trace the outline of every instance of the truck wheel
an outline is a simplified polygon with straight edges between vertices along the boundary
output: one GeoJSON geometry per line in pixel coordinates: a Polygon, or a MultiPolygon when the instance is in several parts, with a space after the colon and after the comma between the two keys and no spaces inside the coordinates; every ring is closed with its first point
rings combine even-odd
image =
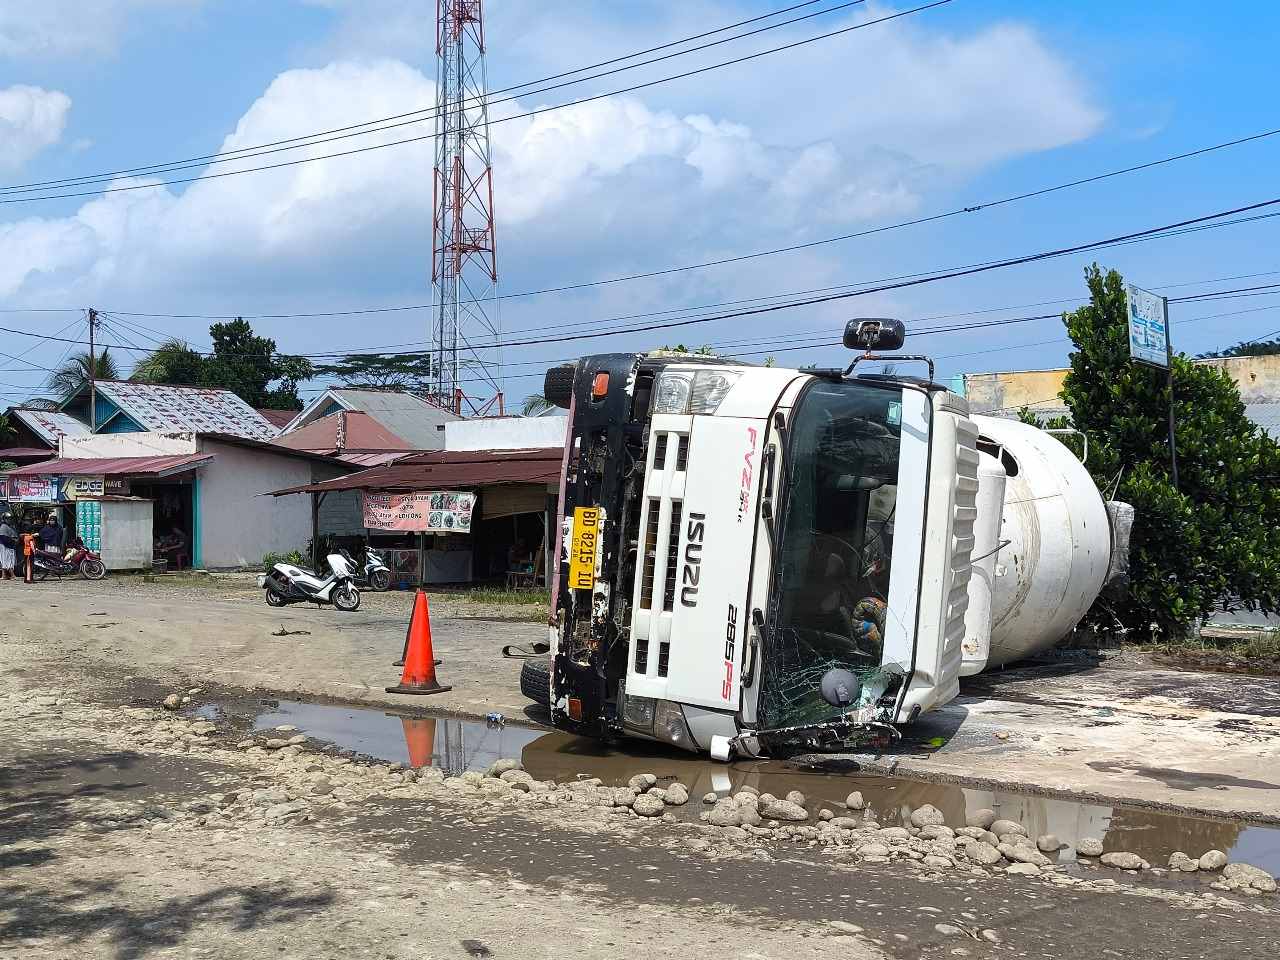
{"type": "Polygon", "coordinates": [[[520,681],[521,692],[525,697],[550,710],[550,658],[542,657],[525,660],[522,666],[520,681]]]}
{"type": "Polygon", "coordinates": [[[544,379],[544,388],[543,395],[547,402],[557,407],[568,409],[570,405],[577,365],[569,364],[550,368],[546,372],[544,379]]]}

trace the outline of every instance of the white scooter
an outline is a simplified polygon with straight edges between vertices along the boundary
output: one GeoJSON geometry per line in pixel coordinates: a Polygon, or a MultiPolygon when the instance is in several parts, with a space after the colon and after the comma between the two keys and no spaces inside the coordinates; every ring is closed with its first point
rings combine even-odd
{"type": "Polygon", "coordinates": [[[388,590],[391,584],[392,574],[390,570],[377,552],[370,548],[365,549],[365,561],[362,568],[346,549],[339,551],[346,560],[350,569],[356,571],[354,578],[358,587],[367,587],[377,592],[382,592],[388,590]]]}
{"type": "Polygon", "coordinates": [[[359,608],[360,594],[354,583],[350,565],[340,553],[333,553],[326,558],[332,573],[323,580],[315,574],[283,562],[275,564],[270,573],[258,576],[259,586],[264,588],[267,605],[281,607],[295,603],[333,604],[339,610],[351,612],[359,608]]]}

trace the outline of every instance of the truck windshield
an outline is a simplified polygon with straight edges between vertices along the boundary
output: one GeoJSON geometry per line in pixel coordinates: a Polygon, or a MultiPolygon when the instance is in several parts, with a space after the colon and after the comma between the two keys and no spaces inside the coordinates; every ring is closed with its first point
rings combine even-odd
{"type": "Polygon", "coordinates": [[[844,711],[824,701],[820,691],[823,676],[833,669],[848,670],[858,682],[851,698],[873,701],[884,691],[877,687],[883,650],[898,481],[903,397],[901,388],[855,381],[834,382],[817,379],[807,388],[790,420],[775,572],[773,619],[763,666],[760,723],[765,730],[820,722],[837,717],[844,711]]]}

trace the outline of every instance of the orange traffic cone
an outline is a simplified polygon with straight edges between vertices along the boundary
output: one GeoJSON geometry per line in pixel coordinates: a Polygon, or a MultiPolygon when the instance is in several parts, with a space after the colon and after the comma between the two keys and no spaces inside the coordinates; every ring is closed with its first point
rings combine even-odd
{"type": "Polygon", "coordinates": [[[402,717],[403,731],[406,743],[410,767],[417,768],[431,765],[433,755],[436,725],[435,718],[418,718],[402,717]]]}
{"type": "MultiPolygon", "coordinates": [[[[406,634],[401,655],[399,659],[391,664],[397,667],[403,667],[409,650],[410,641],[414,628],[414,624],[418,617],[418,607],[415,594],[415,601],[410,620],[406,630],[406,634]]],[[[442,659],[434,659],[434,663],[437,667],[442,663],[442,659]]],[[[423,610],[427,609],[424,603],[423,610]]],[[[416,593],[422,593],[421,589],[416,593]]]]}
{"type": "Polygon", "coordinates": [[[449,691],[452,686],[442,686],[437,682],[432,645],[427,598],[425,592],[419,590],[416,595],[409,633],[409,642],[400,685],[384,688],[389,693],[415,694],[422,695],[449,691]]]}

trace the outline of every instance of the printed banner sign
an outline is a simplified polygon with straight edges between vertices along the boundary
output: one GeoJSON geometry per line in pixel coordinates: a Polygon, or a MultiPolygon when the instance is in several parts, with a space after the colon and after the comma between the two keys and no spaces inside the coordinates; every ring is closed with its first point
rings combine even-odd
{"type": "Polygon", "coordinates": [[[19,502],[54,503],[59,502],[57,477],[9,477],[7,481],[7,496],[10,501],[19,502]]]}
{"type": "Polygon", "coordinates": [[[84,476],[76,475],[63,478],[62,487],[62,498],[70,502],[89,497],[102,497],[105,493],[105,482],[103,476],[84,476]]]}
{"type": "Polygon", "coordinates": [[[363,519],[366,527],[387,530],[423,532],[469,533],[477,494],[465,492],[440,491],[399,494],[363,493],[363,519]]]}
{"type": "Polygon", "coordinates": [[[1130,353],[1134,360],[1160,367],[1169,367],[1168,335],[1165,299],[1133,285],[1126,287],[1129,322],[1130,353]]]}

